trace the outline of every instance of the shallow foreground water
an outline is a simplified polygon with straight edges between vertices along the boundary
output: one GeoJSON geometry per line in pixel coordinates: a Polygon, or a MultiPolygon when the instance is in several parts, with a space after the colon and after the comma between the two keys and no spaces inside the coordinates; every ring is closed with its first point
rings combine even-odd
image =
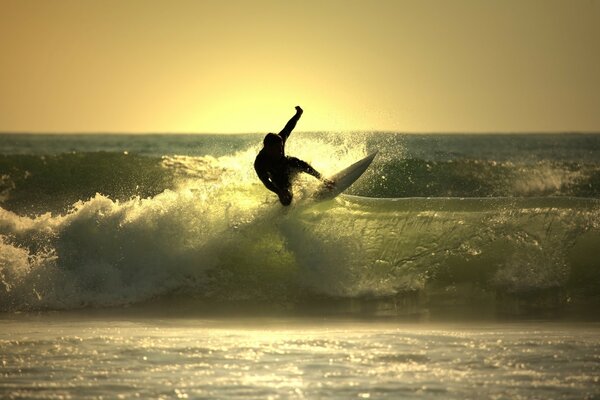
{"type": "Polygon", "coordinates": [[[112,318],[51,313],[39,315],[9,315],[0,320],[0,398],[170,398],[237,399],[396,398],[591,399],[600,397],[600,323],[519,322],[515,323],[415,323],[342,319],[268,318],[229,319],[194,319],[112,318]]]}

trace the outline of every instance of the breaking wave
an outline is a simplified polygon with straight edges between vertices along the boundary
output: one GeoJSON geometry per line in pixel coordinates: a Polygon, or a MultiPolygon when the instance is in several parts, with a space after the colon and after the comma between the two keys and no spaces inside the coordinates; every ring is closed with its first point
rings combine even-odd
{"type": "MultiPolygon", "coordinates": [[[[161,157],[122,153],[68,153],[49,155],[0,155],[0,206],[20,214],[35,215],[49,211],[65,213],[73,203],[101,193],[115,200],[125,201],[134,196],[145,198],[157,195],[167,189],[176,190],[183,184],[197,186],[201,191],[205,185],[234,184],[237,190],[242,182],[256,182],[252,165],[252,157],[257,147],[252,149],[218,157],[212,156],[169,155],[161,157]],[[232,173],[240,175],[236,183],[228,180],[232,173]]],[[[592,163],[544,160],[532,162],[461,159],[455,160],[433,160],[405,157],[400,149],[383,148],[363,178],[350,188],[348,194],[379,198],[427,197],[534,197],[550,196],[600,198],[600,165],[592,163]]],[[[359,142],[337,146],[327,141],[310,141],[296,150],[325,174],[332,174],[378,147],[359,142]]]]}
{"type": "Polygon", "coordinates": [[[600,302],[600,252],[600,201],[598,197],[600,173],[596,163],[541,160],[532,162],[461,159],[425,159],[405,156],[403,146],[375,146],[360,136],[334,141],[321,137],[290,143],[289,152],[310,162],[327,176],[367,154],[374,146],[381,150],[373,166],[348,194],[329,202],[313,203],[303,198],[318,184],[308,176],[299,183],[294,206],[284,209],[256,178],[251,164],[258,149],[255,144],[225,155],[144,155],[114,152],[0,155],[0,312],[154,305],[173,301],[190,303],[194,306],[257,303],[287,310],[327,310],[401,314],[473,309],[517,315],[595,310],[600,302]]]}
{"type": "MultiPolygon", "coordinates": [[[[200,303],[265,302],[291,308],[305,306],[317,299],[334,302],[380,299],[400,313],[407,300],[418,298],[419,308],[477,303],[495,304],[510,313],[527,309],[567,307],[598,302],[599,284],[597,263],[600,246],[600,202],[594,199],[560,198],[438,198],[376,199],[345,195],[333,201],[315,204],[299,200],[293,208],[281,208],[259,185],[244,177],[245,168],[231,168],[232,159],[197,160],[206,170],[200,174],[213,178],[191,181],[147,198],[135,197],[120,201],[100,194],[74,203],[66,213],[27,216],[0,209],[0,311],[123,306],[176,297],[200,303]]],[[[185,159],[169,159],[168,163],[186,163],[185,159]]]]}

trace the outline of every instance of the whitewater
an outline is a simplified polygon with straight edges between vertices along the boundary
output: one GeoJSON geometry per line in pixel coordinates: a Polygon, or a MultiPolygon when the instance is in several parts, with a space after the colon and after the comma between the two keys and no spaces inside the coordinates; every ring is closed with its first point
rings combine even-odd
{"type": "Polygon", "coordinates": [[[0,210],[1,282],[0,311],[17,311],[121,306],[161,300],[197,301],[199,309],[206,303],[262,302],[270,306],[301,310],[318,299],[321,308],[340,307],[339,312],[379,302],[380,313],[431,313],[452,303],[456,312],[472,307],[486,307],[485,313],[584,313],[598,303],[599,194],[600,152],[598,136],[428,136],[307,134],[290,140],[288,152],[307,160],[327,176],[377,149],[381,151],[372,167],[348,193],[333,201],[315,204],[303,198],[318,182],[306,176],[296,184],[296,201],[290,209],[282,208],[257,179],[251,165],[260,145],[260,135],[222,136],[2,136],[2,206],[0,210]]]}
{"type": "Polygon", "coordinates": [[[252,165],[263,135],[46,135],[0,134],[0,396],[10,398],[162,397],[167,398],[481,398],[596,398],[600,365],[598,310],[600,295],[600,134],[563,134],[409,135],[389,133],[293,133],[285,151],[307,161],[327,177],[375,150],[380,152],[369,170],[346,193],[330,201],[315,203],[308,198],[319,182],[305,175],[295,183],[295,201],[284,208],[256,177],[252,165]]]}

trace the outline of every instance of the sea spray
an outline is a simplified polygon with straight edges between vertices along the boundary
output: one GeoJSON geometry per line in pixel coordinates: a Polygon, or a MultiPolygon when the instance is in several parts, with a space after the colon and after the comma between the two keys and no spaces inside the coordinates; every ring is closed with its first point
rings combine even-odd
{"type": "Polygon", "coordinates": [[[305,159],[326,175],[345,167],[377,147],[382,151],[372,167],[352,188],[351,194],[318,204],[305,199],[319,182],[304,175],[296,184],[293,207],[283,208],[256,178],[252,166],[261,138],[223,139],[224,149],[216,151],[218,138],[207,138],[212,154],[190,147],[187,154],[170,154],[166,147],[162,155],[116,152],[5,155],[2,183],[6,185],[0,216],[0,311],[155,305],[175,299],[201,307],[206,304],[260,304],[287,310],[322,310],[334,304],[338,311],[366,310],[396,314],[479,307],[512,315],[530,312],[536,315],[579,307],[593,309],[598,303],[600,230],[599,201],[595,196],[598,165],[585,158],[580,162],[558,159],[527,161],[522,157],[475,160],[454,155],[418,159],[409,139],[392,136],[379,140],[368,134],[337,137],[315,134],[290,140],[289,153],[305,159]],[[66,186],[68,196],[59,196],[60,189],[34,184],[45,179],[66,186]],[[71,170],[81,168],[91,173],[78,180],[71,170]],[[593,194],[584,198],[571,196],[575,193],[593,194]],[[35,210],[28,202],[39,197],[35,210]]]}
{"type": "Polygon", "coordinates": [[[585,238],[598,229],[599,207],[597,200],[582,201],[568,199],[530,201],[525,206],[512,199],[510,207],[498,209],[497,201],[473,199],[473,210],[441,210],[431,206],[426,199],[386,200],[363,203],[360,198],[347,198],[327,203],[284,209],[258,201],[250,207],[236,207],[235,202],[211,207],[209,202],[199,202],[192,191],[182,190],[177,192],[167,191],[150,199],[134,199],[121,203],[100,195],[76,205],[68,214],[59,216],[21,217],[6,211],[2,214],[2,305],[3,310],[73,308],[87,306],[103,307],[138,303],[176,292],[195,299],[220,301],[263,300],[302,303],[306,296],[341,298],[386,297],[416,292],[453,291],[468,285],[488,294],[502,293],[516,296],[552,289],[560,291],[573,302],[585,302],[587,298],[577,298],[578,286],[571,287],[570,270],[582,268],[576,263],[593,263],[599,243],[585,238]],[[586,259],[575,259],[569,250],[585,240],[586,259]]]}

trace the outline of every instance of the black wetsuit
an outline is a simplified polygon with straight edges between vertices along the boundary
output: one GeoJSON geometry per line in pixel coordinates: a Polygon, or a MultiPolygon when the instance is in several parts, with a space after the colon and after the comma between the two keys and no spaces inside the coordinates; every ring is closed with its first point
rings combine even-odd
{"type": "MultiPolygon", "coordinates": [[[[254,167],[258,176],[266,187],[268,189],[279,195],[283,191],[287,192],[289,197],[289,201],[281,200],[284,205],[288,205],[291,200],[292,193],[291,190],[291,181],[297,173],[304,172],[320,179],[322,175],[307,163],[297,158],[285,156],[285,150],[279,158],[274,158],[268,154],[264,148],[257,155],[254,163],[254,167]]],[[[278,134],[282,139],[283,149],[285,149],[285,143],[295,126],[301,114],[297,112],[288,122],[281,132],[278,134]]]]}

